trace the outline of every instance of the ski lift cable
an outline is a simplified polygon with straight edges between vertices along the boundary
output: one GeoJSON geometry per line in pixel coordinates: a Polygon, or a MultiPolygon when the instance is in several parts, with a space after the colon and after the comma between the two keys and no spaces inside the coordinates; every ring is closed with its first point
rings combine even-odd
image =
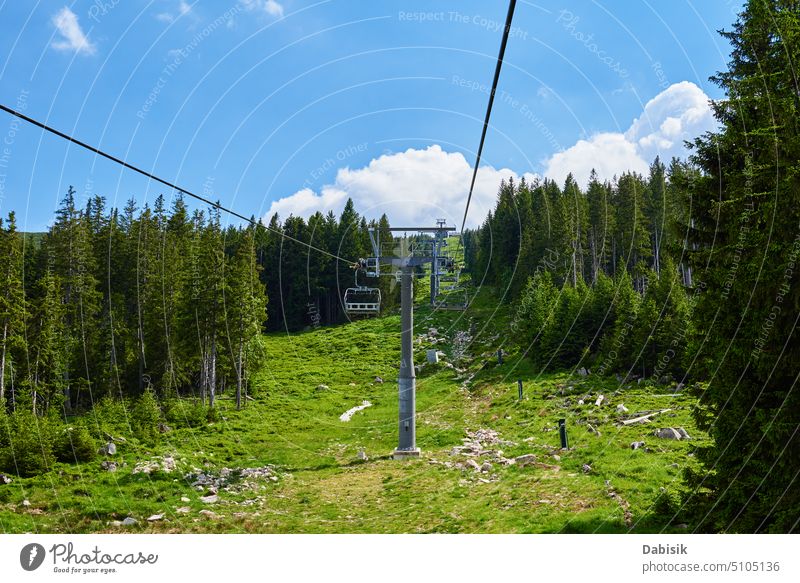
{"type": "Polygon", "coordinates": [[[492,109],[504,57],[505,51],[511,28],[512,21],[516,3],[516,0],[510,0],[505,26],[499,52],[491,90],[481,136],[467,200],[461,228],[461,232],[463,233],[475,184],[492,109]]]}
{"type": "Polygon", "coordinates": [[[345,259],[295,238],[260,222],[254,220],[183,188],[129,163],[77,139],[0,103],[0,109],[14,116],[55,135],[142,175],[210,206],[245,221],[253,226],[262,227],[292,241],[335,259],[353,265],[353,260],[345,259]]]}

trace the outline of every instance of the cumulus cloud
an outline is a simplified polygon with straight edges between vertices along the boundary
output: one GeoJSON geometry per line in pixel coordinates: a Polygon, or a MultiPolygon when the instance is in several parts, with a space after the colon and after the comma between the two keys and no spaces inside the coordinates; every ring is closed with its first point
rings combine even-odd
{"type": "Polygon", "coordinates": [[[171,23],[177,18],[189,14],[192,10],[192,6],[184,0],[179,0],[176,7],[176,13],[166,12],[159,13],[155,15],[155,18],[163,22],[171,23]]]}
{"type": "Polygon", "coordinates": [[[562,182],[570,171],[580,185],[586,185],[593,167],[602,181],[629,170],[645,173],[656,155],[667,163],[673,156],[683,156],[687,153],[683,142],[717,127],[709,103],[709,97],[694,83],[684,81],[670,86],[647,103],[641,116],[634,120],[629,129],[625,133],[609,132],[596,134],[585,140],[580,140],[573,146],[550,157],[545,163],[544,175],[562,182]]]}
{"type": "Polygon", "coordinates": [[[278,18],[284,16],[284,8],[277,0],[240,0],[243,7],[249,11],[262,11],[271,16],[278,18]]]}
{"type": "MultiPolygon", "coordinates": [[[[345,168],[339,169],[333,184],[325,185],[317,192],[307,188],[273,202],[266,216],[267,220],[276,212],[284,218],[290,214],[307,217],[318,210],[324,213],[331,210],[339,214],[348,198],[352,198],[358,210],[369,218],[377,218],[385,212],[394,226],[429,224],[436,218],[444,218],[452,225],[460,226],[473,169],[461,153],[448,153],[437,144],[424,149],[409,149],[404,152],[385,155],[371,161],[367,166],[357,169],[345,168]]],[[[511,170],[483,166],[479,169],[467,223],[468,227],[477,227],[494,204],[501,181],[512,177],[517,181],[521,177],[511,170]]],[[[526,173],[525,179],[531,182],[536,176],[526,173]]]]}
{"type": "Polygon", "coordinates": [[[96,52],[96,48],[88,39],[80,27],[76,14],[67,7],[63,7],[57,14],[53,16],[51,22],[56,28],[61,38],[53,41],[51,46],[55,49],[61,51],[69,52],[73,51],[79,54],[91,55],[96,52]]]}

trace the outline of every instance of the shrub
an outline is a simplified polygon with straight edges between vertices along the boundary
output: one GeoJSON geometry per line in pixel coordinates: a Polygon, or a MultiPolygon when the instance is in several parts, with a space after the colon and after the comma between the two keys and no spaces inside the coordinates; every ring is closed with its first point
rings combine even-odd
{"type": "Polygon", "coordinates": [[[174,398],[168,400],[165,404],[165,415],[167,423],[174,427],[197,427],[204,426],[207,422],[208,413],[207,408],[200,403],[178,398],[174,398]]]}
{"type": "Polygon", "coordinates": [[[124,400],[111,398],[107,396],[96,403],[87,417],[89,429],[96,438],[101,439],[107,439],[108,435],[130,434],[130,421],[128,408],[124,400]]]}
{"type": "Polygon", "coordinates": [[[41,418],[26,409],[20,409],[8,416],[6,444],[0,451],[0,470],[26,477],[45,472],[50,469],[55,461],[53,450],[53,432],[52,421],[47,418],[41,418]]]}
{"type": "Polygon", "coordinates": [[[148,387],[142,395],[135,401],[130,414],[131,427],[135,436],[146,443],[154,443],[159,440],[160,434],[158,426],[161,419],[161,412],[157,398],[152,388],[148,387]]]}
{"type": "Polygon", "coordinates": [[[96,456],[97,450],[97,444],[87,428],[82,425],[73,426],[73,424],[65,427],[56,433],[53,446],[53,451],[55,456],[58,461],[67,463],[91,461],[96,456]]]}

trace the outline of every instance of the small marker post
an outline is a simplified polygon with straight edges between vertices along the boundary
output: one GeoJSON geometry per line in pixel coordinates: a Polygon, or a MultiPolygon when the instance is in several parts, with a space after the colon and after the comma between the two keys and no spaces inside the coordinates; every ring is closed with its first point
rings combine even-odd
{"type": "Polygon", "coordinates": [[[503,351],[501,347],[497,352],[498,364],[498,365],[502,365],[503,363],[503,351]]]}
{"type": "Polygon", "coordinates": [[[558,425],[561,444],[561,449],[569,449],[567,434],[566,429],[566,419],[558,419],[558,425]]]}
{"type": "Polygon", "coordinates": [[[523,383],[521,379],[517,381],[518,387],[518,399],[520,402],[523,398],[523,383]]]}

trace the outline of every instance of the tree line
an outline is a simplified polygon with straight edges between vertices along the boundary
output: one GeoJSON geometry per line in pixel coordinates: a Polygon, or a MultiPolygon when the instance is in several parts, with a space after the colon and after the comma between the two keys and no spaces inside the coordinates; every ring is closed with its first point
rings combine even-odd
{"type": "Polygon", "coordinates": [[[495,208],[480,229],[465,234],[465,256],[474,281],[508,287],[517,309],[512,324],[522,351],[544,368],[587,367],[594,373],[656,378],[670,374],[690,387],[697,400],[694,412],[696,423],[711,436],[712,445],[695,448],[701,468],[687,470],[681,509],[691,511],[700,530],[743,532],[794,532],[800,523],[800,393],[797,384],[800,367],[800,283],[800,83],[796,74],[800,56],[800,4],[795,0],[748,0],[730,31],[721,32],[733,47],[727,69],[711,78],[726,94],[711,104],[720,129],[695,138],[688,160],[672,160],[667,168],[656,158],[646,177],[630,172],[603,183],[593,175],[585,191],[569,176],[562,187],[550,180],[530,184],[507,182],[501,187],[495,208]]]}

